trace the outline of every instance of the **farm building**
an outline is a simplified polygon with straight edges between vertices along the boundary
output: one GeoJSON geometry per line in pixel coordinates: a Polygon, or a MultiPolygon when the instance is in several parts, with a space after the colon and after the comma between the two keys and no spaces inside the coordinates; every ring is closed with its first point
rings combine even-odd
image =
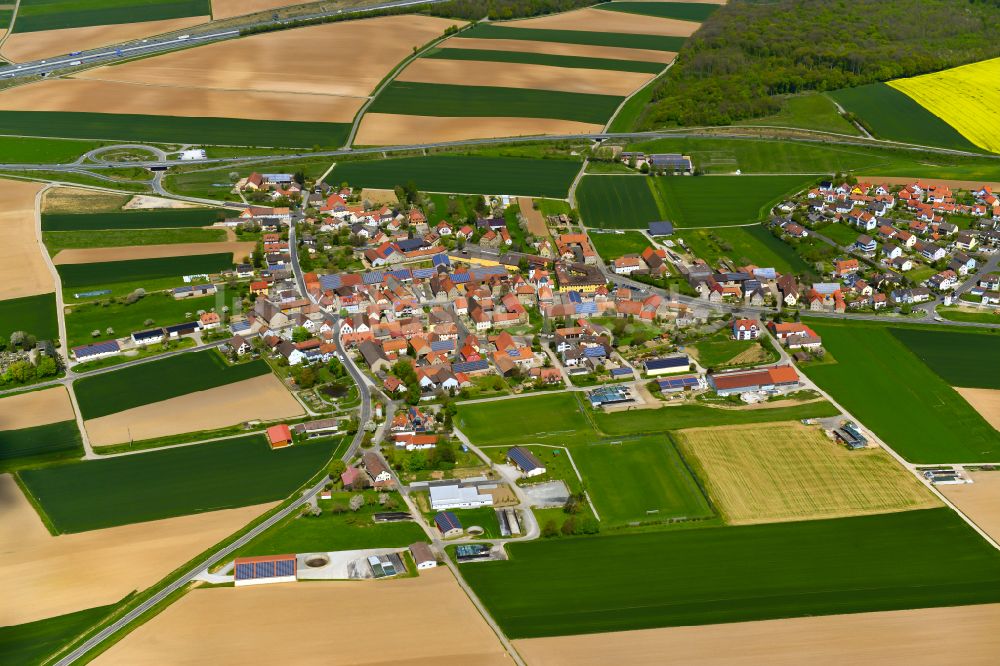
{"type": "Polygon", "coordinates": [[[672,223],[668,221],[658,221],[648,223],[648,233],[652,236],[669,236],[673,234],[674,229],[672,223]]]}
{"type": "Polygon", "coordinates": [[[333,418],[328,418],[297,424],[293,428],[296,435],[304,435],[308,438],[320,437],[334,434],[340,431],[340,420],[333,418]]]}
{"type": "Polygon", "coordinates": [[[435,515],[434,520],[436,526],[443,537],[448,538],[460,536],[463,534],[464,530],[457,516],[452,511],[445,511],[435,515]]]}
{"type": "Polygon", "coordinates": [[[76,360],[81,362],[93,360],[119,354],[121,350],[117,341],[112,340],[88,345],[79,346],[72,349],[72,353],[76,360]]]}
{"type": "Polygon", "coordinates": [[[294,554],[235,558],[234,578],[236,586],[241,586],[274,583],[295,582],[297,569],[296,558],[294,554]]]}
{"type": "Polygon", "coordinates": [[[647,375],[651,377],[662,375],[688,372],[690,368],[690,358],[686,355],[675,356],[646,360],[644,363],[644,369],[647,375]]]}
{"type": "Polygon", "coordinates": [[[795,369],[790,366],[784,365],[774,367],[755,370],[724,373],[716,373],[708,376],[708,384],[721,396],[732,395],[746,392],[767,391],[799,385],[799,377],[795,369]]]}
{"type": "Polygon", "coordinates": [[[431,509],[438,511],[459,508],[474,508],[493,505],[493,495],[479,493],[477,486],[468,486],[464,487],[457,484],[439,486],[430,486],[431,509]]]}
{"type": "Polygon", "coordinates": [[[527,477],[532,477],[542,475],[546,473],[546,468],[543,464],[534,454],[524,447],[516,446],[508,450],[506,455],[506,459],[513,464],[527,477]]]}
{"type": "Polygon", "coordinates": [[[292,445],[292,436],[290,428],[287,424],[280,424],[267,428],[267,435],[270,446],[273,449],[283,448],[292,445]]]}
{"type": "Polygon", "coordinates": [[[136,345],[147,345],[161,343],[164,339],[164,329],[160,328],[141,331],[136,331],[131,334],[131,338],[136,345]]]}
{"type": "Polygon", "coordinates": [[[662,171],[670,173],[688,175],[693,172],[693,165],[690,156],[672,153],[665,153],[663,154],[650,154],[647,158],[650,168],[656,171],[662,171]]]}
{"type": "Polygon", "coordinates": [[[456,558],[460,563],[486,559],[490,559],[491,555],[489,547],[479,544],[464,544],[456,547],[456,558]]]}
{"type": "Polygon", "coordinates": [[[867,447],[867,440],[853,422],[846,422],[842,427],[834,430],[834,435],[836,439],[844,443],[850,449],[858,449],[867,447]]]}
{"type": "Polygon", "coordinates": [[[373,484],[377,487],[383,487],[392,485],[392,476],[390,470],[382,459],[373,452],[366,452],[362,458],[364,467],[373,484]]]}
{"type": "Polygon", "coordinates": [[[418,570],[433,568],[437,566],[437,561],[429,545],[424,542],[415,542],[409,546],[409,550],[412,556],[418,570]]]}
{"type": "Polygon", "coordinates": [[[629,388],[625,386],[603,386],[589,392],[588,397],[593,407],[596,408],[606,405],[617,404],[628,402],[632,402],[634,399],[629,388]]]}
{"type": "Polygon", "coordinates": [[[679,377],[659,378],[657,382],[659,390],[663,393],[672,393],[691,390],[697,390],[705,387],[704,379],[698,375],[685,375],[679,377]]]}

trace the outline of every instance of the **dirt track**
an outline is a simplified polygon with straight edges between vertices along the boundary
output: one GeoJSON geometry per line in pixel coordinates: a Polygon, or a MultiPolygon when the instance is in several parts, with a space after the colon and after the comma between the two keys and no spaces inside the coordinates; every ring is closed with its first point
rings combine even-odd
{"type": "Polygon", "coordinates": [[[364,100],[360,98],[310,94],[296,94],[234,90],[193,89],[178,85],[151,85],[103,80],[69,79],[49,79],[0,93],[0,110],[68,111],[108,113],[108,99],[114,100],[114,113],[141,115],[164,115],[188,117],[223,117],[253,120],[281,120],[311,122],[346,122],[351,121],[364,100]]]}
{"type": "Polygon", "coordinates": [[[61,385],[52,388],[30,392],[0,399],[0,431],[27,428],[75,419],[75,414],[66,389],[61,385]]]}
{"type": "Polygon", "coordinates": [[[970,476],[975,483],[958,485],[938,485],[937,488],[964,513],[984,531],[1000,543],[1000,472],[971,472],[970,476]]]}
{"type": "Polygon", "coordinates": [[[201,16],[143,22],[98,26],[91,26],[44,31],[12,34],[5,42],[0,52],[5,57],[15,62],[22,62],[46,58],[56,55],[63,55],[72,51],[82,51],[144,38],[206,23],[210,20],[210,16],[201,16]]]}
{"type": "Polygon", "coordinates": [[[452,37],[441,46],[451,48],[477,49],[535,53],[554,55],[603,58],[636,61],[670,63],[676,56],[675,52],[617,47],[609,47],[539,41],[507,39],[489,39],[452,37]]]}
{"type": "Polygon", "coordinates": [[[234,261],[242,261],[243,257],[248,256],[253,252],[255,243],[251,241],[243,242],[225,242],[191,243],[99,248],[65,249],[58,252],[53,259],[54,264],[59,265],[96,263],[140,259],[203,255],[228,252],[234,254],[234,261]]]}
{"type": "Polygon", "coordinates": [[[510,665],[510,658],[456,582],[450,570],[442,567],[423,571],[419,577],[398,580],[297,583],[248,587],[193,590],[96,659],[95,664],[126,664],[130,666],[228,664],[325,664],[430,666],[444,664],[510,665]]]}
{"type": "Polygon", "coordinates": [[[647,83],[653,78],[651,74],[518,63],[421,58],[414,61],[396,79],[400,81],[446,84],[460,82],[464,85],[550,90],[568,92],[627,96],[647,83]]]}
{"type": "Polygon", "coordinates": [[[185,562],[232,533],[275,504],[271,504],[207,513],[54,537],[50,535],[10,475],[0,475],[0,509],[4,518],[0,522],[0,588],[5,593],[0,609],[0,626],[15,625],[117,602],[135,589],[145,589],[185,562]]]}
{"type": "Polygon", "coordinates": [[[697,22],[646,16],[614,11],[607,11],[594,8],[585,8],[564,13],[498,23],[500,25],[521,28],[571,30],[616,33],[688,37],[702,25],[697,22]]]}
{"type": "Polygon", "coordinates": [[[275,420],[304,414],[304,410],[274,375],[268,374],[228,385],[202,391],[84,421],[91,444],[101,446],[140,440],[225,427],[251,420],[275,420]]]}
{"type": "Polygon", "coordinates": [[[0,300],[43,294],[53,292],[56,287],[43,258],[46,251],[37,237],[35,226],[35,196],[44,185],[39,183],[8,180],[0,180],[0,226],[4,231],[4,241],[0,246],[0,300]]]}
{"type": "Polygon", "coordinates": [[[355,141],[355,145],[397,145],[415,143],[449,141],[465,139],[553,134],[584,134],[598,132],[604,128],[600,125],[553,119],[534,118],[484,117],[448,117],[416,116],[374,113],[367,113],[363,118],[355,141]]]}
{"type": "Polygon", "coordinates": [[[947,663],[968,666],[995,665],[1000,648],[1000,604],[853,614],[689,627],[682,627],[513,641],[515,647],[528,664],[535,666],[600,666],[611,663],[666,666],[803,666],[940,666],[947,663]]]}

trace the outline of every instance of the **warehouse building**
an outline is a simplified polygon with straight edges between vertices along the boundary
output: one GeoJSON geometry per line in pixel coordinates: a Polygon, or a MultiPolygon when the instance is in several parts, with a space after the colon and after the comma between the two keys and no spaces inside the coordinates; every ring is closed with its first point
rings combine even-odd
{"type": "Polygon", "coordinates": [[[241,586],[274,583],[296,582],[297,563],[295,554],[235,558],[234,581],[236,586],[241,586]]]}
{"type": "Polygon", "coordinates": [[[644,363],[644,369],[648,377],[653,377],[663,375],[689,372],[690,368],[690,358],[686,355],[675,356],[646,360],[644,363]]]}
{"type": "Polygon", "coordinates": [[[455,514],[450,511],[445,511],[435,515],[434,521],[437,528],[444,538],[450,538],[460,536],[464,533],[464,529],[461,523],[455,514]]]}
{"type": "Polygon", "coordinates": [[[515,446],[507,451],[506,458],[509,462],[515,466],[527,477],[532,477],[542,475],[546,473],[546,468],[543,464],[532,452],[525,448],[520,446],[515,446]]]}
{"type": "Polygon", "coordinates": [[[744,371],[712,374],[708,376],[708,384],[721,396],[762,391],[768,392],[799,386],[799,377],[795,369],[787,365],[773,367],[744,371]]]}
{"type": "Polygon", "coordinates": [[[481,494],[476,486],[463,487],[456,484],[440,486],[430,486],[431,508],[436,511],[459,508],[464,509],[493,505],[493,496],[488,494],[481,494]]]}
{"type": "Polygon", "coordinates": [[[418,570],[422,570],[436,567],[438,563],[429,545],[425,542],[415,542],[409,546],[409,550],[418,570]]]}

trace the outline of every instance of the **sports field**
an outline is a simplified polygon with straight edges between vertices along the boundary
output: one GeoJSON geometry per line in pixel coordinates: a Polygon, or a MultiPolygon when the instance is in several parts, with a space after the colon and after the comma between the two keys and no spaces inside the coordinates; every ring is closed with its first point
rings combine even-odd
{"type": "Polygon", "coordinates": [[[803,176],[715,176],[711,177],[666,177],[653,179],[654,193],[659,199],[668,219],[680,227],[713,227],[752,224],[765,218],[771,207],[786,197],[808,186],[815,178],[803,176]]]}
{"type": "Polygon", "coordinates": [[[895,450],[911,462],[928,463],[996,461],[1000,456],[1000,433],[993,428],[951,387],[896,338],[887,326],[853,321],[849,326],[825,320],[808,323],[823,338],[824,346],[837,362],[805,368],[805,373],[895,450]]]}
{"type": "Polygon", "coordinates": [[[652,244],[647,237],[638,231],[628,231],[623,234],[613,233],[594,233],[588,234],[592,244],[604,260],[610,260],[628,254],[639,254],[652,244]]]}
{"type": "Polygon", "coordinates": [[[128,283],[174,277],[179,278],[184,275],[215,274],[232,267],[234,263],[234,256],[232,251],[212,254],[103,262],[59,265],[58,269],[64,289],[119,283],[128,283]]]}
{"type": "Polygon", "coordinates": [[[664,214],[658,207],[650,189],[651,179],[640,176],[603,176],[590,175],[582,178],[576,192],[582,220],[586,226],[604,228],[646,228],[649,222],[667,219],[664,214]]]}
{"type": "Polygon", "coordinates": [[[792,247],[772,235],[768,229],[760,224],[754,226],[688,230],[677,234],[697,257],[701,258],[714,266],[722,259],[729,259],[736,267],[751,264],[762,267],[773,267],[780,273],[790,272],[797,274],[813,270],[792,247]]]}
{"type": "Polygon", "coordinates": [[[818,428],[791,423],[684,430],[673,434],[681,449],[707,487],[709,495],[728,523],[745,524],[820,519],[938,507],[940,503],[922,484],[881,449],[850,451],[825,436],[818,428]]]}
{"type": "Polygon", "coordinates": [[[10,299],[0,300],[0,338],[7,340],[13,331],[22,330],[34,335],[39,339],[55,339],[58,335],[58,326],[54,293],[10,299]]]}
{"type": "Polygon", "coordinates": [[[827,93],[849,112],[857,115],[868,129],[879,138],[913,144],[937,146],[962,150],[977,150],[977,146],[946,122],[903,92],[886,83],[875,83],[868,85],[834,91],[827,93]]]}
{"type": "Polygon", "coordinates": [[[202,208],[181,208],[177,209],[152,209],[91,213],[42,213],[42,230],[48,232],[88,231],[99,230],[131,230],[204,227],[237,215],[238,211],[230,209],[202,208]]]}
{"type": "Polygon", "coordinates": [[[129,23],[198,16],[203,16],[207,19],[211,12],[209,0],[20,0],[14,31],[20,33],[79,27],[129,23]]]}
{"type": "Polygon", "coordinates": [[[580,163],[569,160],[543,160],[496,157],[430,155],[432,156],[341,163],[336,166],[327,179],[337,183],[346,182],[353,186],[372,188],[393,189],[412,180],[421,191],[448,192],[472,194],[496,194],[501,193],[561,198],[567,195],[570,184],[580,168],[580,163]]]}
{"type": "Polygon", "coordinates": [[[460,405],[454,423],[476,444],[498,444],[543,441],[549,437],[564,437],[569,440],[580,441],[589,434],[592,438],[594,432],[585,418],[580,404],[573,393],[563,392],[554,394],[485,403],[460,405]]]}
{"type": "Polygon", "coordinates": [[[516,51],[456,48],[447,47],[435,49],[427,54],[423,58],[469,61],[482,61],[544,65],[568,68],[600,69],[655,74],[663,70],[665,65],[660,62],[648,62],[592,57],[561,55],[516,51]]]}
{"type": "Polygon", "coordinates": [[[74,387],[81,413],[85,419],[92,419],[136,407],[268,374],[270,369],[265,362],[259,360],[232,366],[228,366],[217,351],[211,349],[199,352],[186,353],[102,374],[76,380],[74,387]]]}
{"type": "Polygon", "coordinates": [[[329,460],[336,442],[324,441],[296,445],[284,450],[272,451],[262,435],[251,436],[183,447],[150,451],[143,454],[67,464],[20,472],[20,478],[60,533],[71,533],[281,500],[307,481],[329,460]]]}
{"type": "Polygon", "coordinates": [[[1000,389],[1000,337],[988,330],[981,333],[972,332],[898,328],[890,328],[890,333],[950,385],[971,388],[1000,389]]]}
{"type": "Polygon", "coordinates": [[[1000,600],[1000,554],[951,511],[945,508],[820,521],[653,532],[582,539],[546,540],[508,546],[510,560],[463,566],[462,574],[510,638],[521,638],[855,612],[994,602],[1000,600]],[[528,594],[512,580],[532,580],[532,594],[528,594]]]}
{"type": "Polygon", "coordinates": [[[572,455],[604,525],[621,525],[635,523],[711,517],[714,513],[698,485],[671,442],[665,435],[623,440],[597,442],[572,448],[572,455]]]}
{"type": "Polygon", "coordinates": [[[677,52],[685,41],[685,37],[623,33],[608,31],[595,31],[560,29],[529,28],[517,27],[521,22],[501,24],[482,22],[462,33],[463,37],[483,39],[508,39],[540,41],[599,46],[620,47],[677,52]]]}

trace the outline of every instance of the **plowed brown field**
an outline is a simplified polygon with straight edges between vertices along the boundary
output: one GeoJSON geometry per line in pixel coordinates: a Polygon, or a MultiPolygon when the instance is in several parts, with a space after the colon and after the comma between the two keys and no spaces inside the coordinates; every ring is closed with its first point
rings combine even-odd
{"type": "Polygon", "coordinates": [[[939,490],[978,526],[996,541],[1000,542],[1000,472],[990,471],[986,472],[970,472],[973,484],[949,485],[937,485],[939,490]]]}
{"type": "Polygon", "coordinates": [[[669,63],[676,57],[676,53],[666,51],[598,46],[539,41],[508,39],[489,39],[454,37],[443,43],[441,47],[535,53],[555,55],[603,58],[636,61],[669,63]]]}
{"type": "Polygon", "coordinates": [[[583,134],[599,132],[604,128],[600,125],[555,119],[533,118],[486,117],[464,118],[399,115],[395,114],[368,113],[364,116],[355,141],[355,145],[402,145],[451,141],[475,138],[508,137],[553,134],[583,134]]]}
{"type": "Polygon", "coordinates": [[[697,22],[639,15],[613,11],[607,11],[594,8],[585,8],[564,13],[499,23],[499,25],[521,28],[567,30],[688,37],[702,25],[697,22]]]}
{"type": "Polygon", "coordinates": [[[233,254],[235,261],[242,261],[243,257],[248,256],[253,252],[255,243],[251,241],[244,242],[225,242],[191,243],[98,248],[65,249],[58,252],[53,259],[55,265],[80,264],[156,258],[203,255],[228,252],[233,254]]]}
{"type": "Polygon", "coordinates": [[[36,232],[35,207],[36,194],[45,186],[39,183],[8,180],[0,180],[0,227],[4,232],[4,242],[0,244],[0,300],[16,298],[53,292],[55,287],[53,278],[44,260],[46,250],[41,244],[36,232]]]}
{"type": "Polygon", "coordinates": [[[62,385],[51,388],[20,394],[0,399],[0,431],[27,428],[75,419],[75,414],[66,389],[62,385]]]}

